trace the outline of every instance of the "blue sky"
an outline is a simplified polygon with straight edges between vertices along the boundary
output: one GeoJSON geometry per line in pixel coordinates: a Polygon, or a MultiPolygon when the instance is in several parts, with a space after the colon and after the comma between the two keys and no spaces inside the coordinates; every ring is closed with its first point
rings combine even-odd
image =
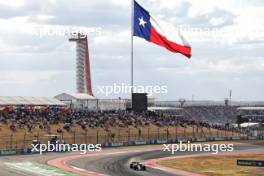
{"type": "MultiPolygon", "coordinates": [[[[74,1],[66,0],[18,0],[8,1],[0,0],[0,96],[47,96],[51,97],[62,92],[75,92],[75,44],[67,41],[68,35],[62,35],[58,31],[66,29],[70,30],[75,29],[91,30],[89,37],[89,43],[93,86],[96,96],[103,98],[114,98],[121,95],[112,95],[108,97],[96,93],[97,86],[105,86],[124,83],[130,85],[130,1],[118,0],[78,0],[74,1]],[[53,34],[43,34],[48,31],[53,34]],[[39,37],[39,31],[44,35],[39,37]]],[[[263,86],[264,66],[264,31],[263,27],[264,7],[264,2],[260,0],[225,0],[221,1],[209,0],[192,1],[188,0],[138,0],[138,2],[154,15],[166,23],[171,31],[181,30],[181,32],[191,45],[193,49],[193,57],[189,60],[178,54],[171,53],[160,47],[148,43],[141,39],[135,38],[135,84],[140,85],[164,85],[168,87],[168,94],[153,95],[158,99],[167,100],[177,100],[181,98],[205,100],[224,100],[228,95],[229,89],[233,89],[233,100],[264,100],[263,86]]]]}

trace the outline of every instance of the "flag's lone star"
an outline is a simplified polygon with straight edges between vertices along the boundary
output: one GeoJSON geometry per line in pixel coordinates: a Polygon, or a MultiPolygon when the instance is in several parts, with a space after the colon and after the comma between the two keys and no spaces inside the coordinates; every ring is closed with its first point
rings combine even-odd
{"type": "Polygon", "coordinates": [[[141,18],[138,18],[139,22],[139,25],[144,27],[145,29],[145,24],[148,22],[144,21],[143,15],[141,18]]]}
{"type": "MultiPolygon", "coordinates": [[[[191,58],[191,47],[179,32],[179,40],[172,40],[172,34],[170,35],[163,33],[162,30],[156,30],[162,28],[158,25],[160,24],[153,23],[151,22],[153,18],[148,11],[141,6],[134,0],[134,14],[133,12],[134,18],[134,24],[133,28],[134,32],[133,36],[136,36],[144,39],[149,42],[153,43],[165,48],[170,51],[176,53],[180,53],[184,55],[189,58],[191,58]]],[[[164,26],[165,29],[168,26],[164,26]]]]}

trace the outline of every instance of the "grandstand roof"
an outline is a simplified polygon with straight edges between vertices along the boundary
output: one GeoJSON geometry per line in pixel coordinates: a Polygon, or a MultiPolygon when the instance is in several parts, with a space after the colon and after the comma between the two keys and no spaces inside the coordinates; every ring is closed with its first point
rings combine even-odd
{"type": "Polygon", "coordinates": [[[242,127],[250,127],[259,125],[259,123],[243,123],[239,125],[242,127]]]}
{"type": "Polygon", "coordinates": [[[27,97],[15,96],[13,97],[9,96],[0,96],[0,106],[17,105],[50,105],[65,106],[65,104],[57,99],[53,98],[41,97],[27,97]]]}
{"type": "MultiPolygon", "coordinates": [[[[184,104],[185,108],[187,106],[225,106],[225,101],[220,101],[202,100],[198,100],[190,101],[186,100],[186,102],[184,104]]],[[[230,106],[249,106],[253,107],[256,106],[261,107],[259,106],[264,106],[264,101],[231,101],[229,105],[230,106]]],[[[155,101],[156,105],[161,106],[179,106],[181,105],[179,101],[155,101]]]]}
{"type": "Polygon", "coordinates": [[[69,94],[71,95],[77,99],[96,99],[96,98],[90,95],[86,94],[82,94],[78,93],[79,94],[69,94]]]}
{"type": "Polygon", "coordinates": [[[236,108],[239,110],[264,110],[264,107],[238,107],[240,108],[236,108]]]}
{"type": "Polygon", "coordinates": [[[60,100],[62,101],[75,99],[79,100],[83,100],[96,99],[95,97],[88,94],[72,93],[64,93],[60,94],[56,96],[55,97],[55,98],[60,100]]]}
{"type": "Polygon", "coordinates": [[[160,111],[165,110],[163,111],[168,110],[182,110],[183,108],[169,107],[148,107],[148,110],[151,111],[160,111]]]}

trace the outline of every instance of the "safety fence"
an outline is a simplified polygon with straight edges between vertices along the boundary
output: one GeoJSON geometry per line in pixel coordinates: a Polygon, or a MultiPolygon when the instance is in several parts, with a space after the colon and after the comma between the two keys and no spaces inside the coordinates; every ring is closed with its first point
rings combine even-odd
{"type": "Polygon", "coordinates": [[[33,141],[38,141],[42,144],[46,144],[55,137],[59,143],[76,144],[101,144],[104,146],[110,146],[118,144],[132,144],[136,141],[142,141],[138,143],[147,144],[164,143],[171,142],[175,142],[182,139],[193,141],[214,140],[245,139],[249,136],[255,137],[260,140],[264,135],[264,130],[256,130],[252,132],[248,132],[247,130],[232,130],[228,129],[220,130],[209,128],[193,126],[186,127],[178,126],[170,126],[168,127],[162,127],[129,128],[118,128],[107,130],[99,129],[95,129],[78,131],[64,132],[53,134],[41,134],[27,133],[21,134],[13,133],[10,135],[4,136],[0,136],[0,149],[8,150],[13,149],[30,148],[33,141]]]}

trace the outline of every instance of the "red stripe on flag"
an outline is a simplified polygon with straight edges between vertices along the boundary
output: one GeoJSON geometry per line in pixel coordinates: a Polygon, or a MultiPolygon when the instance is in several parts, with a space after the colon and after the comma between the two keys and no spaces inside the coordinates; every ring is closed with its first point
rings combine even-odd
{"type": "Polygon", "coordinates": [[[172,52],[179,53],[183,54],[184,55],[189,58],[191,58],[191,47],[187,46],[180,45],[174,42],[170,41],[164,36],[157,32],[155,28],[153,27],[151,27],[151,33],[150,42],[151,42],[166,48],[167,49],[172,52]]]}

